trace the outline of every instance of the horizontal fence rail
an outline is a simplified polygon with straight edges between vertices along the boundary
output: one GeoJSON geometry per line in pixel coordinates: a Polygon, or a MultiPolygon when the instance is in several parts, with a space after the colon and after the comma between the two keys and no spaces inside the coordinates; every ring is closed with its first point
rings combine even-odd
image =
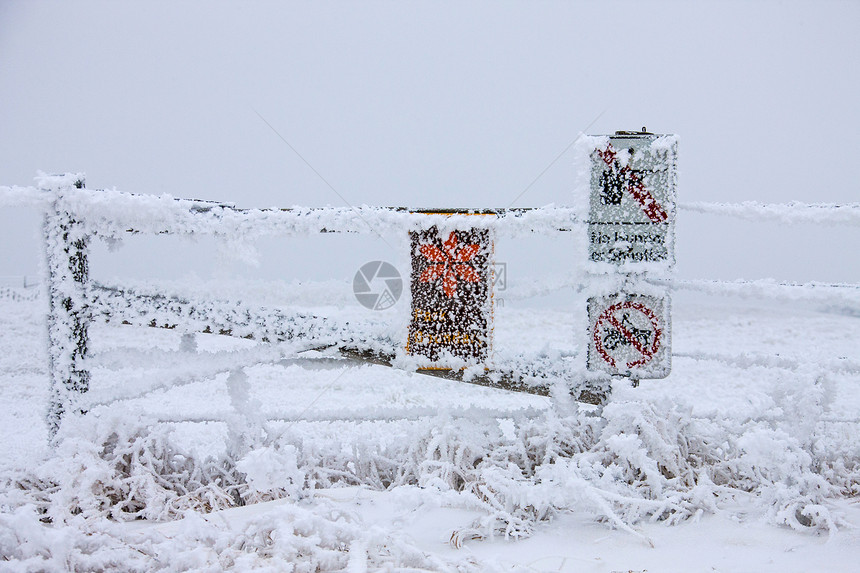
{"type": "MultiPolygon", "coordinates": [[[[646,278],[644,282],[659,287],[666,287],[673,291],[688,291],[723,296],[732,296],[744,298],[765,298],[788,301],[806,301],[837,305],[844,304],[855,306],[860,310],[860,284],[846,283],[802,282],[788,282],[769,279],[745,280],[747,279],[728,280],[661,278],[646,278]]],[[[619,280],[613,277],[594,275],[583,273],[572,273],[567,276],[555,277],[537,284],[509,285],[505,291],[505,300],[525,300],[564,291],[582,292],[588,284],[590,288],[609,292],[619,284],[619,280]]]]}
{"type": "MultiPolygon", "coordinates": [[[[509,232],[553,232],[588,223],[580,214],[581,208],[563,207],[488,209],[384,207],[341,207],[270,209],[242,209],[230,204],[211,201],[180,199],[167,195],[158,196],[140,195],[112,190],[77,190],[64,192],[64,198],[82,218],[95,219],[104,230],[159,233],[210,232],[217,235],[218,229],[206,224],[216,222],[221,229],[233,219],[240,230],[249,228],[248,216],[261,226],[265,234],[333,232],[373,233],[375,225],[382,229],[394,225],[424,225],[425,219],[411,215],[429,214],[452,215],[492,214],[498,216],[482,221],[470,219],[470,224],[481,227],[505,229],[517,222],[509,232]],[[169,230],[152,217],[173,214],[169,230]]],[[[677,207],[682,211],[732,217],[751,220],[802,223],[860,225],[860,203],[796,203],[770,204],[750,201],[741,203],[701,202],[679,203],[677,207]]],[[[0,207],[30,207],[48,210],[56,199],[50,190],[30,187],[0,186],[0,207]]]]}
{"type": "Polygon", "coordinates": [[[813,301],[834,304],[848,303],[860,306],[860,285],[847,283],[832,283],[810,282],[805,283],[789,282],[782,282],[770,279],[725,281],[721,280],[691,279],[649,279],[648,282],[660,286],[667,286],[675,290],[691,291],[717,295],[726,295],[751,298],[766,298],[791,301],[813,301]]]}
{"type": "MultiPolygon", "coordinates": [[[[264,309],[226,301],[193,300],[159,294],[148,294],[95,284],[91,290],[91,306],[92,318],[110,322],[175,329],[180,324],[182,330],[227,335],[270,342],[298,339],[316,340],[319,344],[342,344],[350,339],[349,329],[343,326],[305,312],[282,309],[264,309]]],[[[387,351],[394,351],[395,345],[392,341],[380,340],[376,346],[387,351]]]]}
{"type": "Polygon", "coordinates": [[[20,302],[37,300],[42,294],[40,288],[34,288],[12,287],[0,286],[0,299],[5,299],[20,302]]]}
{"type": "MultiPolygon", "coordinates": [[[[510,209],[432,209],[401,207],[324,207],[318,208],[298,207],[282,209],[241,209],[232,205],[198,200],[177,199],[169,196],[147,196],[109,190],[72,189],[63,190],[50,201],[23,201],[18,204],[51,209],[55,206],[72,214],[88,231],[101,236],[117,236],[127,233],[224,235],[228,233],[248,239],[270,236],[303,236],[329,232],[374,234],[394,229],[399,231],[423,229],[439,223],[440,218],[427,216],[438,215],[452,227],[466,223],[471,227],[492,229],[503,236],[517,236],[534,233],[555,233],[583,225],[574,208],[560,207],[510,209]],[[473,217],[481,214],[494,217],[473,217]]],[[[15,188],[5,188],[13,196],[15,188]]],[[[25,198],[33,197],[28,189],[25,198]]]]}
{"type": "MultiPolygon", "coordinates": [[[[289,412],[269,413],[264,416],[266,422],[274,422],[311,424],[320,422],[349,421],[360,423],[389,422],[393,420],[416,420],[425,418],[444,417],[467,419],[484,420],[488,418],[507,419],[518,421],[545,416],[547,411],[531,407],[516,410],[478,407],[460,408],[442,408],[417,406],[400,408],[374,406],[373,408],[332,410],[321,410],[313,412],[289,412]]],[[[214,413],[209,416],[159,416],[156,422],[177,424],[190,422],[203,423],[228,423],[233,411],[225,410],[220,413],[214,413]]]]}
{"type": "MultiPolygon", "coordinates": [[[[395,367],[403,342],[393,338],[378,324],[351,325],[340,324],[328,317],[320,317],[297,310],[257,308],[235,302],[185,298],[143,293],[95,284],[91,289],[91,309],[93,319],[113,323],[174,329],[179,331],[219,334],[270,342],[302,342],[304,350],[336,350],[341,357],[355,361],[395,367]]],[[[423,374],[484,386],[548,396],[554,380],[579,379],[584,381],[576,394],[577,399],[589,403],[599,403],[603,398],[597,385],[598,377],[564,362],[553,364],[523,362],[500,359],[493,361],[492,371],[485,374],[455,370],[418,370],[423,374]]]]}

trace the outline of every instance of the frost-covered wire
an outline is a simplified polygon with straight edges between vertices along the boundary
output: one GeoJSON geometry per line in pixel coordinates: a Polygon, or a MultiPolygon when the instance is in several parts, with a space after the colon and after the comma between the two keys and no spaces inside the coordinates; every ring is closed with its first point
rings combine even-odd
{"type": "Polygon", "coordinates": [[[655,285],[669,287],[675,290],[693,291],[716,295],[727,295],[751,298],[762,298],[801,301],[805,300],[836,304],[847,302],[860,305],[860,284],[844,283],[839,284],[815,282],[800,283],[796,282],[784,282],[771,279],[760,279],[756,280],[740,279],[732,281],[701,279],[683,279],[647,278],[645,281],[655,285]]]}
{"type": "Polygon", "coordinates": [[[683,211],[735,217],[755,221],[771,221],[791,224],[798,223],[831,224],[860,225],[860,203],[812,203],[792,202],[781,204],[768,204],[750,201],[740,203],[702,202],[678,203],[678,209],[683,211]]]}

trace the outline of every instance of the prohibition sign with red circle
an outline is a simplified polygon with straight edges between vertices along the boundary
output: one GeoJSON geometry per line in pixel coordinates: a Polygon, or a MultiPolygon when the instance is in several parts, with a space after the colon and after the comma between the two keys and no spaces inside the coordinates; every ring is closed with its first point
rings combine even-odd
{"type": "Polygon", "coordinates": [[[662,330],[659,326],[659,318],[654,311],[641,303],[629,301],[614,304],[605,310],[597,319],[593,331],[593,339],[598,355],[613,368],[618,368],[617,359],[621,356],[613,356],[612,352],[620,347],[625,350],[628,345],[636,351],[631,353],[639,357],[625,362],[624,368],[630,370],[647,364],[656,354],[661,346],[662,330]],[[650,329],[636,327],[635,323],[650,325],[650,329]],[[628,318],[632,313],[634,317],[633,322],[628,318]],[[647,323],[641,319],[645,316],[647,323]],[[607,335],[601,336],[604,331],[607,335]]]}

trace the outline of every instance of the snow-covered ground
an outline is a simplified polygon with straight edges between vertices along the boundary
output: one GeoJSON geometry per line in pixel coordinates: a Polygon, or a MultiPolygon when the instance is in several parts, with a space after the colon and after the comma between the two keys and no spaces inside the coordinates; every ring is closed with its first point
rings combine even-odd
{"type": "MultiPolygon", "coordinates": [[[[48,398],[43,301],[0,300],[0,379],[4,398],[0,416],[0,570],[177,570],[364,571],[368,570],[531,571],[853,571],[860,560],[860,394],[860,319],[856,309],[806,302],[732,298],[676,293],[673,302],[673,371],[667,379],[615,385],[610,402],[601,409],[552,398],[512,393],[311,354],[269,359],[242,369],[217,371],[233,355],[253,362],[256,342],[201,333],[192,345],[176,331],[100,324],[91,329],[93,384],[91,413],[63,426],[60,445],[49,447],[44,419],[48,398]]],[[[514,305],[496,310],[496,351],[575,352],[576,314],[514,305]]]]}

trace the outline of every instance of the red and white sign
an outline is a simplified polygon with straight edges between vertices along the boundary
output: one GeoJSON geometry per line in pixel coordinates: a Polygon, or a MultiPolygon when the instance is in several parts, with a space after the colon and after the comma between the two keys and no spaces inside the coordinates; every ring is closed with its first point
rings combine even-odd
{"type": "Polygon", "coordinates": [[[591,157],[592,162],[589,204],[589,260],[600,264],[637,265],[643,270],[670,267],[674,262],[673,248],[675,203],[676,141],[674,137],[648,134],[610,136],[610,143],[597,142],[591,157]]]}
{"type": "Polygon", "coordinates": [[[640,174],[628,165],[622,165],[618,162],[617,153],[610,143],[605,150],[598,149],[596,153],[610,169],[614,171],[618,180],[627,191],[637,202],[644,213],[652,223],[665,223],[669,218],[667,213],[646,187],[640,174]]]}
{"type": "Polygon", "coordinates": [[[669,346],[668,301],[662,298],[642,295],[615,295],[608,297],[596,297],[588,300],[589,324],[588,370],[602,371],[615,375],[622,375],[638,378],[661,378],[667,376],[671,368],[669,346]]]}

